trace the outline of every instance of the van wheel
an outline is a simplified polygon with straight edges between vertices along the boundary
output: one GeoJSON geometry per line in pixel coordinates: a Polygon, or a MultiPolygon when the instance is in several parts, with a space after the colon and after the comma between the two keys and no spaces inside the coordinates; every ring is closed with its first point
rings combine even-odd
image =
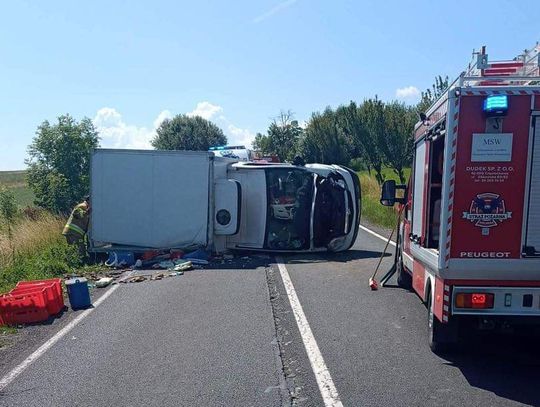
{"type": "Polygon", "coordinates": [[[412,277],[405,269],[403,263],[403,254],[401,244],[401,240],[402,239],[398,238],[398,244],[396,248],[398,254],[397,257],[396,267],[397,279],[397,283],[399,287],[407,289],[412,289],[412,277]]]}
{"type": "Polygon", "coordinates": [[[433,310],[434,306],[434,302],[432,298],[431,292],[429,292],[427,300],[428,318],[428,343],[431,350],[435,353],[446,353],[453,350],[457,343],[457,321],[453,320],[446,324],[441,323],[435,316],[433,310]]]}

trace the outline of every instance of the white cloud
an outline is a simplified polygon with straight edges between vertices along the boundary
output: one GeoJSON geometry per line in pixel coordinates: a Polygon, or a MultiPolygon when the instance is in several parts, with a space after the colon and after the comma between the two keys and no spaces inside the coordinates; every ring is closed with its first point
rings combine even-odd
{"type": "Polygon", "coordinates": [[[227,126],[228,145],[243,145],[247,148],[251,148],[255,135],[254,133],[247,129],[243,129],[235,126],[232,123],[227,126]]]}
{"type": "Polygon", "coordinates": [[[199,116],[207,120],[209,120],[216,114],[223,110],[221,106],[213,104],[207,101],[203,101],[198,103],[195,109],[191,112],[187,113],[187,116],[199,116]]]}
{"type": "Polygon", "coordinates": [[[244,145],[249,148],[250,148],[255,137],[255,134],[248,129],[241,128],[231,123],[225,114],[223,114],[223,108],[220,106],[207,101],[203,101],[198,103],[193,111],[187,113],[187,116],[200,116],[207,120],[211,120],[225,131],[224,132],[227,137],[229,145],[244,145]]]}
{"type": "Polygon", "coordinates": [[[152,148],[150,141],[155,136],[155,132],[157,128],[165,118],[171,118],[171,113],[167,110],[162,111],[153,122],[154,127],[150,128],[127,124],[123,120],[121,115],[116,109],[108,107],[103,107],[97,111],[96,115],[92,121],[100,134],[102,147],[117,148],[150,149],[152,148]]]}
{"type": "MultiPolygon", "coordinates": [[[[172,113],[168,110],[161,111],[153,122],[151,127],[139,126],[128,124],[123,120],[122,116],[116,109],[109,107],[103,107],[97,111],[93,121],[100,135],[102,147],[113,148],[152,149],[150,142],[154,137],[157,129],[164,120],[172,118],[172,113]]],[[[255,137],[254,133],[248,129],[239,127],[230,122],[228,118],[222,113],[224,108],[206,101],[198,103],[193,111],[186,114],[189,116],[200,116],[208,120],[214,118],[214,122],[223,129],[228,139],[228,144],[243,145],[250,148],[255,137]]]]}
{"type": "Polygon", "coordinates": [[[405,87],[396,89],[396,96],[398,99],[409,100],[416,100],[420,97],[420,93],[419,89],[414,86],[409,86],[405,87]]]}
{"type": "Polygon", "coordinates": [[[275,6],[266,12],[256,17],[251,21],[256,24],[261,22],[269,18],[278,13],[291,6],[297,2],[297,0],[287,0],[279,3],[275,6]]]}
{"type": "Polygon", "coordinates": [[[173,118],[171,112],[168,110],[163,110],[157,117],[154,121],[154,123],[153,121],[154,129],[157,129],[161,124],[164,120],[173,118]]]}
{"type": "Polygon", "coordinates": [[[118,125],[121,121],[121,115],[113,108],[106,107],[99,109],[94,120],[94,125],[98,127],[113,127],[118,125]]]}

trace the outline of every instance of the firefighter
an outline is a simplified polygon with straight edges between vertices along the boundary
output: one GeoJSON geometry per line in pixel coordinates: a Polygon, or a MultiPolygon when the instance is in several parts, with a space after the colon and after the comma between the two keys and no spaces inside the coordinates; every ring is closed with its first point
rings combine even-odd
{"type": "Polygon", "coordinates": [[[88,229],[90,209],[90,197],[85,195],[84,201],[76,206],[72,211],[70,216],[62,232],[66,239],[69,245],[76,244],[79,249],[79,253],[82,257],[86,256],[85,237],[88,229]]]}

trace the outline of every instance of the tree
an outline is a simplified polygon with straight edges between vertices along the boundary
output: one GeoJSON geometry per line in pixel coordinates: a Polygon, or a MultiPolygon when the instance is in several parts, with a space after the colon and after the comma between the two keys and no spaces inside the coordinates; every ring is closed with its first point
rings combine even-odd
{"type": "Polygon", "coordinates": [[[429,87],[425,92],[421,92],[421,100],[417,106],[417,110],[420,112],[426,113],[429,108],[447,89],[449,84],[448,79],[448,75],[444,78],[440,75],[435,77],[435,83],[433,84],[431,90],[429,87]]]}
{"type": "Polygon", "coordinates": [[[349,148],[343,131],[338,122],[338,117],[334,111],[328,106],[323,113],[317,112],[313,113],[306,127],[304,135],[300,138],[298,150],[303,157],[307,162],[315,162],[327,164],[342,164],[347,165],[350,160],[349,148]]]}
{"type": "Polygon", "coordinates": [[[89,192],[90,162],[91,150],[99,146],[98,133],[89,118],[83,118],[79,123],[69,115],[59,116],[57,124],[52,125],[46,120],[37,128],[36,135],[28,148],[29,158],[25,161],[28,166],[27,180],[36,197],[35,203],[39,206],[57,213],[66,213],[89,192]]]}
{"type": "Polygon", "coordinates": [[[297,152],[296,150],[298,141],[303,133],[302,129],[294,118],[294,114],[290,111],[282,111],[277,117],[273,119],[267,131],[267,135],[257,134],[253,145],[256,150],[260,150],[264,154],[276,154],[281,161],[292,160],[297,152]]]}
{"type": "Polygon", "coordinates": [[[253,146],[254,150],[259,151],[264,155],[271,154],[273,153],[273,149],[270,137],[266,135],[260,134],[262,133],[257,133],[253,142],[253,146]]]}
{"type": "Polygon", "coordinates": [[[403,171],[404,167],[409,166],[412,160],[413,146],[413,132],[416,119],[416,113],[414,108],[405,106],[404,104],[397,102],[394,102],[384,105],[384,136],[378,139],[378,147],[383,154],[385,163],[392,168],[399,177],[401,184],[405,183],[405,179],[403,171]]]}
{"type": "Polygon", "coordinates": [[[208,151],[209,147],[227,144],[227,138],[221,129],[213,123],[199,116],[192,117],[182,114],[171,119],[167,119],[163,121],[157,130],[157,134],[151,142],[152,146],[157,149],[166,150],[179,150],[208,151]]]}
{"type": "Polygon", "coordinates": [[[382,173],[383,159],[382,155],[378,146],[378,140],[384,136],[384,103],[376,98],[366,100],[359,106],[352,102],[340,111],[343,116],[343,122],[352,145],[355,145],[355,153],[360,153],[366,163],[369,171],[372,169],[376,171],[375,177],[380,184],[384,181],[384,177],[382,173]]]}
{"type": "Polygon", "coordinates": [[[4,187],[0,187],[0,215],[7,230],[8,238],[11,247],[12,253],[14,249],[13,242],[13,233],[12,235],[13,226],[18,210],[15,198],[11,191],[4,187]]]}

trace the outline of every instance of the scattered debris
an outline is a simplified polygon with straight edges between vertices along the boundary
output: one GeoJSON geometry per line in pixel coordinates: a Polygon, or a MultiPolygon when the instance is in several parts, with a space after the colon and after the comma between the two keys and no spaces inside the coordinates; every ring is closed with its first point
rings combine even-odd
{"type": "Polygon", "coordinates": [[[135,276],[133,277],[129,277],[125,279],[120,281],[122,283],[135,283],[139,282],[146,281],[146,277],[144,276],[135,276]]]}
{"type": "Polygon", "coordinates": [[[193,265],[191,261],[185,261],[185,262],[177,264],[174,266],[173,270],[176,271],[185,271],[189,270],[193,268],[193,265]]]}
{"type": "Polygon", "coordinates": [[[107,287],[109,285],[113,282],[113,278],[111,277],[102,277],[102,278],[97,281],[96,280],[95,286],[99,288],[107,287]]]}

